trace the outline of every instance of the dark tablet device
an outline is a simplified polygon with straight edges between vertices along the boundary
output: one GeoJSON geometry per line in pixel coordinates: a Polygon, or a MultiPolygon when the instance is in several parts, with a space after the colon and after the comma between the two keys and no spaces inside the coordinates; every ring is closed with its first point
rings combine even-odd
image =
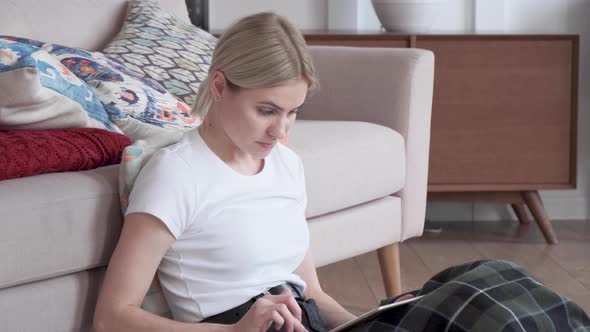
{"type": "Polygon", "coordinates": [[[424,296],[418,296],[409,299],[388,304],[380,306],[358,317],[357,318],[339,326],[329,331],[330,332],[342,332],[347,330],[347,329],[364,322],[374,317],[392,309],[419,300],[424,296]]]}

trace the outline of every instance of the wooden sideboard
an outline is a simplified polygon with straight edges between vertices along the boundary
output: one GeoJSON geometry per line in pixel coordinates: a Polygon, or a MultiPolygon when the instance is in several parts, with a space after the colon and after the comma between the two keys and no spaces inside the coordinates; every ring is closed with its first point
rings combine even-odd
{"type": "Polygon", "coordinates": [[[549,244],[558,242],[537,190],[556,189],[576,189],[577,115],[579,35],[486,35],[468,34],[446,35],[415,35],[378,32],[342,32],[308,31],[304,34],[308,45],[330,45],[368,47],[420,48],[433,51],[435,55],[435,72],[428,186],[428,200],[497,202],[510,203],[521,223],[529,223],[524,205],[527,205],[549,244]]]}

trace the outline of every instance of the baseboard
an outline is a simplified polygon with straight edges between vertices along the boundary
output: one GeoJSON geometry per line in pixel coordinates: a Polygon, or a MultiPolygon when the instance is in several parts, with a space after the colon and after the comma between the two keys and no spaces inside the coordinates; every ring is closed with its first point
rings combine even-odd
{"type": "Polygon", "coordinates": [[[426,219],[430,221],[473,221],[473,204],[469,203],[440,202],[439,202],[427,202],[426,213],[426,219]]]}
{"type": "MultiPolygon", "coordinates": [[[[516,217],[509,204],[456,203],[436,202],[430,202],[427,204],[426,219],[433,221],[489,221],[516,220],[516,217]]],[[[583,220],[590,219],[590,196],[584,193],[557,193],[549,192],[545,193],[541,192],[541,196],[549,218],[553,220],[583,220]]]]}
{"type": "Polygon", "coordinates": [[[551,219],[562,220],[567,220],[590,219],[590,197],[587,195],[579,195],[563,198],[559,197],[543,196],[542,194],[544,205],[548,214],[551,219]]]}

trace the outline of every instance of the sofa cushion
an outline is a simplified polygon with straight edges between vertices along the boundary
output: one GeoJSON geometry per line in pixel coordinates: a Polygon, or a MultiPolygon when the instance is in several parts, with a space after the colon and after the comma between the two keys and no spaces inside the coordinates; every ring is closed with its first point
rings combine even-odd
{"type": "Polygon", "coordinates": [[[198,118],[190,114],[191,107],[178,99],[157,82],[151,79],[128,70],[128,68],[99,52],[93,52],[56,45],[47,44],[43,46],[65,66],[90,86],[103,104],[110,117],[116,121],[130,117],[137,119],[143,122],[162,127],[182,129],[195,127],[199,123],[198,118]]]}
{"type": "Polygon", "coordinates": [[[105,273],[106,268],[98,268],[67,275],[0,290],[0,325],[3,331],[33,332],[42,331],[76,331],[93,332],[92,323],[98,295],[105,273]]]}
{"type": "Polygon", "coordinates": [[[130,69],[155,80],[162,84],[166,89],[189,105],[194,104],[198,87],[207,74],[211,60],[212,53],[217,40],[213,35],[175,17],[160,7],[158,1],[150,0],[130,0],[126,19],[121,31],[102,52],[116,59],[130,69]]]}
{"type": "Polygon", "coordinates": [[[0,252],[9,254],[0,254],[0,266],[9,267],[0,269],[0,289],[10,286],[66,274],[106,265],[118,239],[122,224],[117,184],[118,164],[90,170],[73,172],[54,173],[0,181],[0,252]]]}
{"type": "Polygon", "coordinates": [[[103,106],[87,84],[82,81],[38,45],[21,42],[9,37],[0,38],[0,129],[7,130],[89,127],[107,129],[116,131],[116,127],[109,118],[103,106]]]}
{"type": "MultiPolygon", "coordinates": [[[[115,165],[87,171],[46,174],[23,178],[0,181],[0,215],[3,221],[0,225],[0,252],[16,253],[12,255],[0,255],[0,266],[9,266],[13,268],[0,270],[0,288],[106,265],[118,238],[122,223],[117,179],[119,166],[115,165]]],[[[311,121],[299,120],[291,132],[289,145],[302,159],[305,168],[308,199],[307,217],[309,218],[348,208],[395,193],[403,187],[405,174],[404,140],[398,133],[386,127],[361,122],[311,121]]]]}
{"type": "Polygon", "coordinates": [[[405,177],[405,145],[403,137],[398,133],[387,127],[363,122],[297,120],[290,134],[289,145],[301,158],[304,164],[307,188],[308,202],[306,217],[310,218],[346,208],[380,198],[394,193],[403,188],[405,177]]]}

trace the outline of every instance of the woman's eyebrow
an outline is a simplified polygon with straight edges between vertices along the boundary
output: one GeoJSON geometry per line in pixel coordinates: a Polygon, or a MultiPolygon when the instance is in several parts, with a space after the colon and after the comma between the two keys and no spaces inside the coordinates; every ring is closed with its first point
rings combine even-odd
{"type": "MultiPolygon", "coordinates": [[[[281,107],[275,104],[274,102],[270,101],[262,101],[258,103],[261,104],[263,104],[272,107],[281,111],[283,111],[285,110],[281,107]]],[[[296,110],[302,107],[305,103],[305,102],[299,106],[293,109],[292,111],[296,110]]]]}

